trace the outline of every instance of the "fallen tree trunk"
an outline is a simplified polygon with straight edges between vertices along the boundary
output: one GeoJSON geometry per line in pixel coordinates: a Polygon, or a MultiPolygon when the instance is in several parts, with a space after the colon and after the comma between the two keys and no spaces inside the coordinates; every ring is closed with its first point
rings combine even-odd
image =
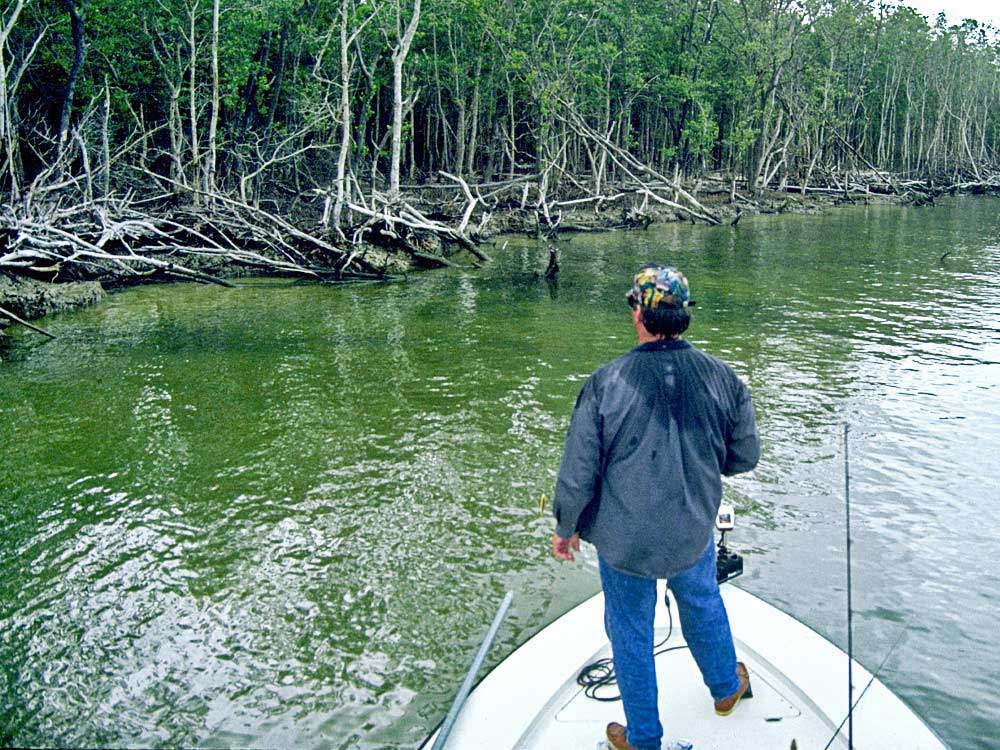
{"type": "MultiPolygon", "coordinates": [[[[55,335],[44,329],[24,320],[11,312],[0,306],[0,315],[35,332],[39,333],[51,339],[57,338],[55,335]]],[[[1,331],[0,335],[3,335],[1,331]]]]}

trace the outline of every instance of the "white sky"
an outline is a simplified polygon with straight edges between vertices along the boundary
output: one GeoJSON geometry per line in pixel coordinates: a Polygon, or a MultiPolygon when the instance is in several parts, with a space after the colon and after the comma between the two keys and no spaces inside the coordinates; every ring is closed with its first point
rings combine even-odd
{"type": "Polygon", "coordinates": [[[928,17],[932,25],[938,12],[944,10],[948,19],[949,23],[957,23],[966,18],[972,18],[982,22],[992,23],[995,27],[1000,28],[1000,2],[996,0],[902,0],[901,5],[906,5],[915,9],[922,14],[928,17]]]}

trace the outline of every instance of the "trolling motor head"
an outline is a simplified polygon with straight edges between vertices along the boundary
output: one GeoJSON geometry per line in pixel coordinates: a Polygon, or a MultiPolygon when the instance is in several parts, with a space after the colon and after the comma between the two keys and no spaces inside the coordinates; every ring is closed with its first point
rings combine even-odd
{"type": "Polygon", "coordinates": [[[725,545],[725,538],[726,532],[732,530],[735,524],[735,508],[730,505],[721,505],[717,514],[716,527],[721,533],[717,551],[717,580],[719,584],[741,575],[743,571],[743,561],[742,556],[727,549],[725,545]]]}

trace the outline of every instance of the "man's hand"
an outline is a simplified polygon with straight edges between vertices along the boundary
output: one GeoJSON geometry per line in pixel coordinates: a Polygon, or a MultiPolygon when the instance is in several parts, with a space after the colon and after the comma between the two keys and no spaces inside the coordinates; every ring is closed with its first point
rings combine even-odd
{"type": "Polygon", "coordinates": [[[570,561],[575,561],[573,551],[580,552],[580,538],[579,533],[575,533],[569,538],[562,538],[554,533],[552,537],[552,550],[555,557],[570,561]]]}

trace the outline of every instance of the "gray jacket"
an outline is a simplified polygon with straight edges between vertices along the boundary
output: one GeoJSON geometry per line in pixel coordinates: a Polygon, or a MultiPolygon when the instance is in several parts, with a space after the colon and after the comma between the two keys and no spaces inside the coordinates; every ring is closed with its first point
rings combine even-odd
{"type": "Polygon", "coordinates": [[[618,571],[649,578],[668,578],[692,566],[706,549],[722,497],[721,477],[751,470],[759,460],[760,444],[749,390],[729,365],[682,340],[665,340],[643,344],[599,369],[583,386],[573,415],[558,476],[553,507],[559,536],[566,538],[576,532],[595,545],[602,559],[618,571]]]}

